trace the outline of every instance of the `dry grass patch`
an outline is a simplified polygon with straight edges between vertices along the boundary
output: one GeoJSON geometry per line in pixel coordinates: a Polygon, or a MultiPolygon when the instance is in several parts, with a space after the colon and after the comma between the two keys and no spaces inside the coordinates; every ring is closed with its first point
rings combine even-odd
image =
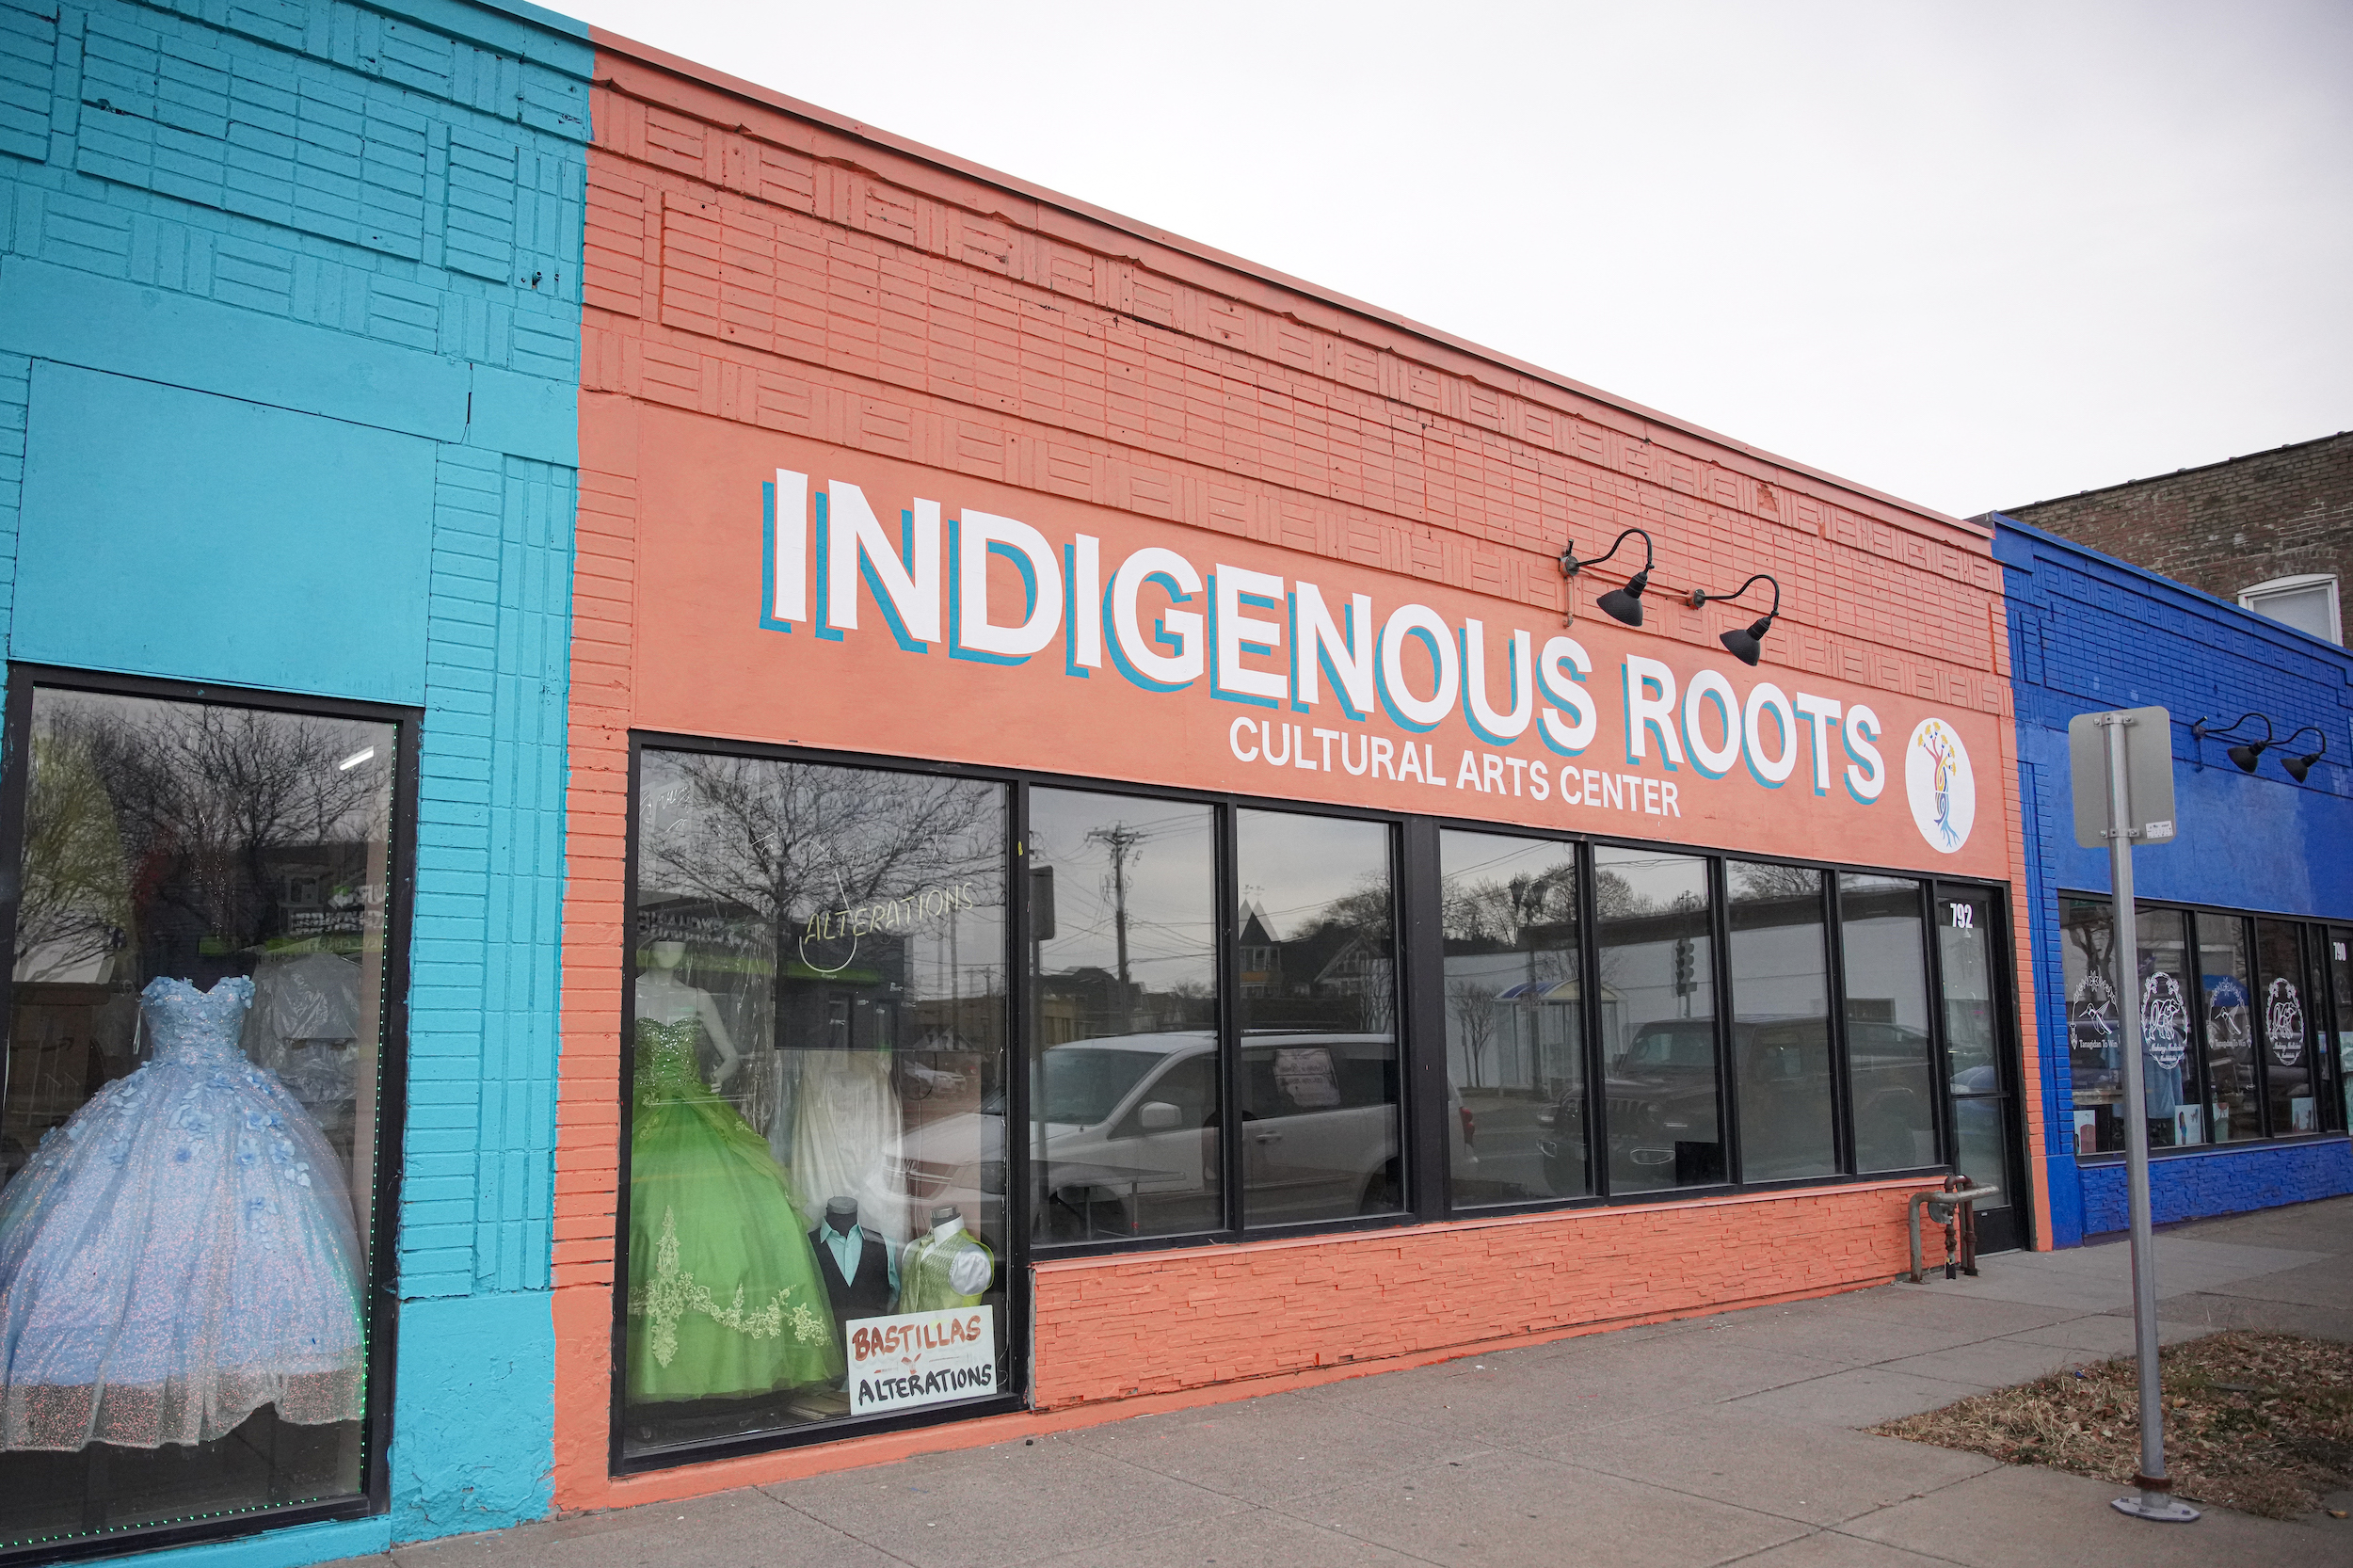
{"type": "MultiPolygon", "coordinates": [[[[2230,1331],[2165,1348],[2160,1358],[2167,1467],[2181,1496],[2275,1518],[2296,1518],[2319,1507],[2322,1495],[2353,1482],[2353,1347],[2295,1336],[2230,1331]]],[[[2008,1464],[2037,1464],[2129,1484],[2138,1468],[2137,1372],[2130,1357],[2060,1372],[1871,1429],[1878,1433],[1982,1454],[2008,1464]]]]}

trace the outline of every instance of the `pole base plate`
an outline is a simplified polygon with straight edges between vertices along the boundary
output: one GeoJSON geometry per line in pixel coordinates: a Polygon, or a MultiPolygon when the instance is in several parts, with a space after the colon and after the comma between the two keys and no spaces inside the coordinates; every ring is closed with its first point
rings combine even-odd
{"type": "Polygon", "coordinates": [[[2201,1511],[2175,1498],[2159,1494],[2140,1493],[2114,1499],[2111,1506],[2119,1512],[2129,1516],[2155,1522],[2184,1523],[2194,1522],[2201,1516],[2201,1511]]]}

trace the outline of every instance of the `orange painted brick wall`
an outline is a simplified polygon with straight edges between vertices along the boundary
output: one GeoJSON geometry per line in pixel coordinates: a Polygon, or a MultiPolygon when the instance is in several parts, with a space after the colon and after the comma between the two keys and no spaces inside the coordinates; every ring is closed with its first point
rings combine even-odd
{"type": "MultiPolygon", "coordinates": [[[[1825,475],[1381,312],[622,40],[599,34],[589,182],[555,1236],[558,1504],[573,1508],[736,1485],[831,1461],[779,1456],[615,1481],[607,1474],[628,743],[642,626],[637,564],[663,520],[640,515],[632,401],[800,437],[1557,611],[1563,587],[1554,558],[1569,538],[1590,550],[1631,525],[1654,531],[1661,584],[1731,584],[1758,569],[1782,579],[1785,607],[1760,674],[1808,672],[1997,716],[2009,712],[1996,572],[1986,531],[1825,475]]],[[[1900,1190],[1865,1186],[1673,1208],[1631,1208],[1046,1267],[1037,1272],[1039,1397],[1082,1409],[1136,1386],[1180,1388],[1212,1376],[1286,1377],[1340,1331],[1360,1358],[1856,1284],[1901,1266],[1900,1190]],[[1266,1337],[1267,1321],[1288,1316],[1322,1325],[1305,1338],[1266,1337]],[[1211,1294],[1168,1336],[1170,1293],[1211,1294]],[[1340,1319],[1343,1293],[1379,1310],[1340,1319]]],[[[1702,648],[1755,612],[1734,605],[1695,612],[1655,593],[1650,629],[1702,648]]],[[[1981,763],[1977,831],[2019,839],[2014,758],[1981,763]]],[[[936,1437],[837,1451],[881,1458],[936,1437]]],[[[856,737],[768,736],[855,746],[856,737]]]]}
{"type": "Polygon", "coordinates": [[[1604,1208],[1045,1264],[1036,1270],[1035,1405],[1045,1410],[1615,1325],[1884,1283],[1909,1265],[1904,1207],[1919,1181],[1809,1190],[1683,1204],[1604,1208]]]}

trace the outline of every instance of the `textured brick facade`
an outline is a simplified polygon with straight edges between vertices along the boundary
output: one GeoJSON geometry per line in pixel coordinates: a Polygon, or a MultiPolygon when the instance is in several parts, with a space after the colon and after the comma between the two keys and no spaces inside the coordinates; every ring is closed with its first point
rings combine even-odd
{"type": "MultiPolygon", "coordinates": [[[[378,1549],[392,1540],[491,1527],[544,1512],[548,1501],[549,1302],[564,743],[575,479],[580,240],[590,51],[559,18],[444,0],[277,0],[262,6],[0,0],[0,622],[12,658],[403,704],[422,711],[407,1068],[408,1123],[381,1133],[406,1177],[378,1241],[396,1247],[401,1317],[389,1517],[293,1531],[252,1550],[288,1563],[378,1549]],[[380,497],[286,496],[298,514],[223,520],[120,568],[122,591],[102,604],[15,603],[20,511],[28,462],[72,494],[61,452],[27,451],[27,428],[43,429],[37,391],[53,373],[102,387],[182,389],[197,408],[258,408],[288,445],[209,454],[214,469],[179,477],[194,504],[216,477],[265,488],[289,451],[350,429],[419,458],[424,492],[406,511],[380,497]],[[172,611],[152,602],[148,579],[168,583],[184,552],[234,560],[275,528],[333,529],[363,517],[346,569],[244,616],[322,623],[327,659],[273,658],[263,638],[164,652],[172,611]],[[421,561],[422,611],[367,568],[387,552],[421,561]]],[[[76,528],[70,507],[40,520],[42,551],[101,554],[120,545],[76,528]]]]}
{"type": "Polygon", "coordinates": [[[2353,431],[2226,461],[2009,509],[2008,516],[2234,602],[2240,591],[2263,581],[2306,574],[2334,574],[2343,596],[2353,584],[2353,431]]]}
{"type": "MultiPolygon", "coordinates": [[[[1805,671],[1998,716],[2009,710],[2008,652],[1989,536],[1223,256],[600,34],[588,204],[555,1252],[558,1354],[557,1502],[577,1508],[692,1494],[1001,1435],[1033,1424],[1328,1375],[1326,1354],[1393,1367],[1452,1349],[1863,1284],[1902,1266],[1902,1190],[1881,1184],[1670,1208],[1626,1208],[1038,1267],[1034,1415],[618,1478],[608,1474],[630,730],[653,721],[639,707],[644,563],[663,545],[664,518],[641,510],[636,408],[647,405],[1096,504],[1230,538],[1255,540],[1558,613],[1563,545],[1593,551],[1628,525],[1655,531],[1660,584],[1726,585],[1769,569],[1785,587],[1764,673],[1785,681],[1805,671]]],[[[1689,611],[1655,592],[1650,629],[1703,650],[1753,610],[1689,611]]],[[[1977,831],[2015,844],[2014,756],[1981,761],[1977,831]]],[[[865,735],[811,733],[780,696],[770,739],[871,750],[865,735]]]]}
{"type": "MultiPolygon", "coordinates": [[[[2161,1224],[2353,1193],[2353,1144],[2339,1139],[2262,1150],[2220,1149],[2164,1158],[2151,1163],[2151,1198],[2153,1223],[2161,1224]]],[[[2126,1230],[2130,1223],[2124,1167],[2118,1162],[2083,1168],[2083,1233],[2092,1235],[2126,1230]]]]}
{"type": "MultiPolygon", "coordinates": [[[[2136,851],[2135,878],[2139,897],[2312,918],[2353,919],[2353,771],[2345,761],[2353,734],[2353,657],[2253,614],[2003,517],[1995,545],[2006,577],[2021,776],[2023,887],[2040,1043],[2039,1061],[2054,1239],[2060,1246],[2123,1224],[2121,1168],[2108,1163],[2078,1167],[2070,1138],[2073,1108],[2066,1054],[2066,997],[2057,929],[2061,890],[2105,893],[2109,886],[2105,852],[2076,845],[2065,727],[2076,713],[2156,704],[2171,712],[2180,840],[2136,851]],[[2219,743],[2194,744],[2189,728],[2200,717],[2233,718],[2251,709],[2269,713],[2281,733],[2316,724],[2329,736],[2329,754],[2297,785],[2269,758],[2251,777],[2229,762],[2219,743]]],[[[2322,1150],[2308,1145],[2163,1157],[2153,1162],[2152,1185],[2162,1214],[2184,1219],[2343,1192],[2348,1156],[2341,1140],[2322,1150]]]]}
{"type": "Polygon", "coordinates": [[[1241,1383],[1801,1297],[1883,1282],[1909,1267],[1905,1207],[1917,1183],[1884,1183],[1686,1203],[1457,1222],[1424,1227],[1042,1264],[1037,1270],[1034,1406],[1041,1411],[1241,1383]]]}

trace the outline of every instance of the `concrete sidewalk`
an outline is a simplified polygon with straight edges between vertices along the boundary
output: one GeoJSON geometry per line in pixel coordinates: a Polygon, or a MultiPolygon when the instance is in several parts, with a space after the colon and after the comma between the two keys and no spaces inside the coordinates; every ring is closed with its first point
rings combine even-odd
{"type": "MultiPolygon", "coordinates": [[[[1928,1565],[2353,1564],[2353,1521],[2273,1522],[2214,1509],[2192,1527],[2139,1524],[2107,1508],[2120,1486],[1865,1434],[1855,1429],[2131,1349],[2128,1249],[2119,1241],[2060,1254],[1992,1257],[1977,1279],[1906,1286],[1589,1336],[1287,1393],[669,1505],[592,1515],[393,1551],[399,1568],[459,1568],[527,1562],[559,1568],[760,1564],[764,1568],[1168,1568],[1209,1564],[1276,1568],[1409,1564],[1753,1565],[1757,1568],[1923,1568],[1928,1565]]],[[[2353,1198],[2170,1228],[2157,1246],[2168,1339],[2243,1325],[2353,1339],[2353,1198]]]]}

